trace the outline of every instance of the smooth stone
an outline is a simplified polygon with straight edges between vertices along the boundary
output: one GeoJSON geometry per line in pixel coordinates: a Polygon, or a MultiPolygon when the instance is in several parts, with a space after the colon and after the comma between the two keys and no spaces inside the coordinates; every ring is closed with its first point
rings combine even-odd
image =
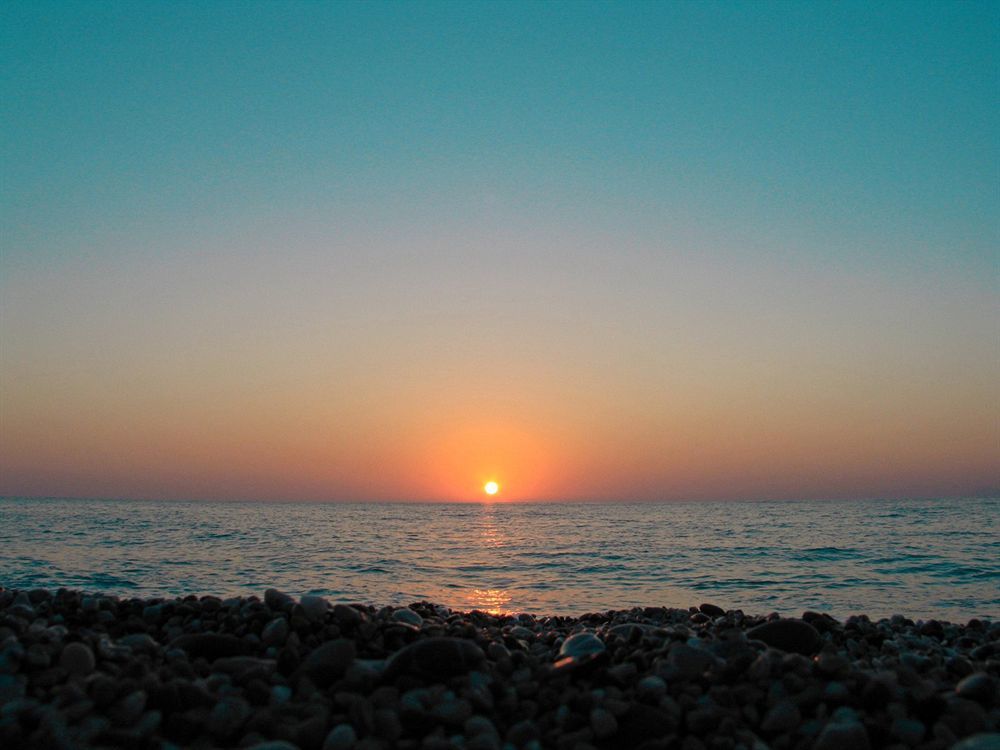
{"type": "Polygon", "coordinates": [[[647,703],[657,703],[661,697],[665,695],[667,691],[667,687],[666,682],[660,677],[655,675],[651,675],[641,679],[636,685],[636,693],[639,699],[647,703]]]}
{"type": "Polygon", "coordinates": [[[961,697],[973,700],[986,704],[992,702],[997,690],[997,681],[991,676],[984,672],[978,672],[965,677],[956,685],[955,692],[961,697]]]}
{"type": "Polygon", "coordinates": [[[798,707],[790,701],[781,701],[771,708],[765,715],[761,723],[761,727],[765,732],[774,733],[786,732],[798,726],[801,722],[802,716],[798,707]]]}
{"type": "Polygon", "coordinates": [[[160,644],[147,633],[134,633],[122,637],[117,640],[117,645],[125,646],[135,651],[153,653],[159,649],[160,644]]]}
{"type": "Polygon", "coordinates": [[[385,673],[388,678],[393,679],[401,674],[411,674],[432,679],[443,679],[467,673],[485,667],[486,657],[482,650],[475,642],[465,639],[449,637],[432,637],[416,641],[397,651],[388,660],[385,673]]]}
{"type": "Polygon", "coordinates": [[[466,736],[471,737],[482,734],[490,734],[498,737],[499,733],[492,721],[487,717],[480,715],[475,715],[470,717],[465,721],[463,729],[466,736]]]}
{"type": "Polygon", "coordinates": [[[24,697],[26,692],[26,687],[24,678],[19,675],[7,674],[0,674],[0,705],[11,703],[24,697]]]}
{"type": "Polygon", "coordinates": [[[683,679],[691,679],[699,676],[715,664],[716,660],[712,654],[704,650],[695,648],[688,645],[678,643],[671,648],[667,658],[668,670],[664,673],[668,677],[673,677],[683,679]]]}
{"type": "Polygon", "coordinates": [[[871,745],[864,725],[854,721],[839,721],[833,720],[826,724],[813,746],[813,750],[870,750],[871,745]]]}
{"type": "Polygon", "coordinates": [[[953,746],[950,750],[1000,750],[1000,733],[980,733],[964,739],[953,746]]]}
{"type": "Polygon", "coordinates": [[[724,616],[726,614],[725,610],[718,606],[710,603],[702,603],[699,607],[700,612],[712,618],[724,616]]]}
{"type": "Polygon", "coordinates": [[[289,625],[287,620],[283,617],[276,617],[265,625],[261,632],[261,641],[266,646],[283,646],[289,634],[289,625]]]}
{"type": "Polygon", "coordinates": [[[289,595],[274,588],[270,588],[265,591],[264,598],[265,604],[273,610],[284,611],[289,608],[294,604],[294,599],[289,595]]]}
{"type": "Polygon", "coordinates": [[[926,728],[923,723],[915,719],[903,718],[898,718],[893,721],[891,728],[891,734],[905,744],[912,747],[918,745],[923,739],[926,733],[926,728]]]}
{"type": "Polygon", "coordinates": [[[591,728],[598,739],[605,739],[615,734],[618,729],[618,724],[613,714],[603,708],[595,708],[590,711],[589,719],[591,728]]]}
{"type": "Polygon", "coordinates": [[[350,724],[342,723],[332,728],[325,739],[321,750],[351,750],[355,745],[357,741],[357,736],[355,730],[350,724]]]}
{"type": "Polygon", "coordinates": [[[252,713],[252,709],[248,702],[236,696],[226,696],[216,704],[209,714],[206,725],[209,732],[216,738],[223,741],[233,737],[237,733],[250,717],[252,713]]]}
{"type": "Polygon", "coordinates": [[[298,746],[290,742],[283,740],[269,740],[264,742],[258,743],[245,748],[245,750],[301,750],[298,746]]]}
{"type": "Polygon", "coordinates": [[[565,657],[573,657],[578,659],[595,656],[603,653],[606,649],[604,642],[592,633],[584,632],[575,634],[569,637],[562,643],[558,655],[560,658],[565,657]]]}
{"type": "Polygon", "coordinates": [[[408,608],[402,608],[395,610],[391,615],[389,620],[414,626],[419,628],[423,622],[423,618],[416,612],[408,608]]]}
{"type": "Polygon", "coordinates": [[[191,657],[205,657],[211,659],[229,656],[245,655],[250,652],[251,648],[249,644],[236,636],[216,633],[188,633],[175,638],[170,644],[170,648],[178,648],[184,651],[191,657]]]}
{"type": "Polygon", "coordinates": [[[241,677],[252,672],[259,672],[261,676],[265,677],[275,670],[276,661],[272,659],[265,659],[249,656],[237,656],[235,657],[222,657],[213,661],[212,666],[213,672],[227,674],[237,677],[241,677]]]}
{"type": "Polygon", "coordinates": [[[326,688],[336,680],[342,677],[356,656],[354,641],[347,639],[337,639],[323,644],[309,653],[301,665],[300,670],[309,677],[312,682],[319,687],[326,688]]]}
{"type": "Polygon", "coordinates": [[[617,745],[623,748],[636,747],[647,741],[659,739],[676,728],[677,722],[669,713],[661,708],[634,702],[623,715],[618,718],[619,730],[615,738],[617,745]]]}
{"type": "Polygon", "coordinates": [[[88,645],[78,642],[73,642],[65,646],[60,657],[60,666],[72,675],[85,676],[94,671],[96,664],[95,656],[88,645]]]}
{"type": "Polygon", "coordinates": [[[824,641],[818,631],[811,625],[801,620],[793,619],[783,619],[764,623],[747,631],[747,638],[761,641],[772,647],[791,653],[796,653],[808,656],[817,652],[822,648],[824,641]]]}
{"type": "Polygon", "coordinates": [[[329,602],[321,596],[315,595],[305,595],[300,598],[299,604],[308,619],[314,622],[321,622],[330,608],[329,602]]]}
{"type": "Polygon", "coordinates": [[[333,619],[342,627],[353,627],[359,625],[363,620],[361,613],[355,608],[343,603],[339,603],[333,606],[333,619]]]}
{"type": "Polygon", "coordinates": [[[520,640],[531,641],[535,639],[535,632],[524,626],[518,625],[511,628],[509,632],[511,636],[520,640]]]}

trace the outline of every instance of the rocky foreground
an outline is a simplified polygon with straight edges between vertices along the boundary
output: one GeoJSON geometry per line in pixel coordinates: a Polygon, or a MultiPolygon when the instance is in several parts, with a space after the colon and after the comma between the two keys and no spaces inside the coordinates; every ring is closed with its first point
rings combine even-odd
{"type": "Polygon", "coordinates": [[[0,746],[5,748],[158,747],[252,747],[261,750],[333,750],[393,748],[496,750],[503,748],[623,748],[709,750],[920,748],[1000,749],[1000,622],[973,620],[964,625],[897,618],[873,622],[863,615],[840,622],[824,614],[805,613],[801,619],[756,618],[707,604],[692,610],[646,608],[570,617],[505,616],[458,612],[423,602],[402,608],[333,604],[318,596],[292,597],[271,589],[262,598],[127,599],[65,590],[0,591],[0,746]]]}

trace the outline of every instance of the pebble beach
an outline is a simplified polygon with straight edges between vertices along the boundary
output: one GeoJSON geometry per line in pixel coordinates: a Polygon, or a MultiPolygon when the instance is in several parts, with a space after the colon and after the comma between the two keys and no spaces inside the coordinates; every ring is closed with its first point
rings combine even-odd
{"type": "Polygon", "coordinates": [[[259,750],[376,750],[384,748],[499,750],[638,748],[646,750],[865,750],[869,748],[987,750],[1000,749],[1000,623],[978,618],[962,623],[894,617],[874,621],[863,615],[837,619],[818,611],[790,617],[752,615],[710,604],[684,609],[649,607],[565,617],[460,612],[422,601],[406,607],[377,607],[268,590],[260,596],[230,597],[128,598],[66,590],[0,590],[0,746],[7,748],[255,748],[259,750]]]}

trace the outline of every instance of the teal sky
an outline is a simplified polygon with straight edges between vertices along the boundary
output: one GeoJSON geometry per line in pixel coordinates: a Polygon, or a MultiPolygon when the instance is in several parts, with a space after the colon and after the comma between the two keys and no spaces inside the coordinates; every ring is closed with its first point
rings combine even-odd
{"type": "Polygon", "coordinates": [[[1000,6],[996,3],[7,3],[0,7],[0,416],[0,444],[7,452],[0,493],[341,498],[460,496],[445,477],[504,475],[527,496],[816,496],[959,493],[1000,482],[998,243],[1000,239],[1000,6]],[[444,460],[448,470],[417,470],[427,456],[478,419],[511,428],[482,434],[474,456],[444,460]],[[549,459],[528,466],[509,444],[513,433],[549,459]],[[191,467],[195,454],[216,456],[214,466],[191,467]],[[397,454],[399,472],[383,468],[397,454]]]}

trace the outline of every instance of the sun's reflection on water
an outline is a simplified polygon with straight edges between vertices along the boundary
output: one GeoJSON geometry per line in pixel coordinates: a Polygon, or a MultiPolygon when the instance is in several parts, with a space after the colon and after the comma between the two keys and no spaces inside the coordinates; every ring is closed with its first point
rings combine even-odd
{"type": "Polygon", "coordinates": [[[475,609],[496,615],[512,614],[512,610],[507,606],[513,598],[505,589],[473,589],[467,596],[470,609],[475,609]]]}
{"type": "MultiPolygon", "coordinates": [[[[465,596],[469,609],[476,609],[496,615],[509,614],[513,611],[508,606],[512,600],[512,594],[497,580],[495,587],[481,588],[472,588],[465,596]]],[[[502,524],[498,522],[497,508],[492,504],[485,504],[482,509],[478,539],[481,550],[486,553],[483,558],[490,561],[495,561],[494,553],[507,545],[507,540],[502,524]]],[[[502,575],[504,570],[498,567],[494,573],[502,575]]]]}

